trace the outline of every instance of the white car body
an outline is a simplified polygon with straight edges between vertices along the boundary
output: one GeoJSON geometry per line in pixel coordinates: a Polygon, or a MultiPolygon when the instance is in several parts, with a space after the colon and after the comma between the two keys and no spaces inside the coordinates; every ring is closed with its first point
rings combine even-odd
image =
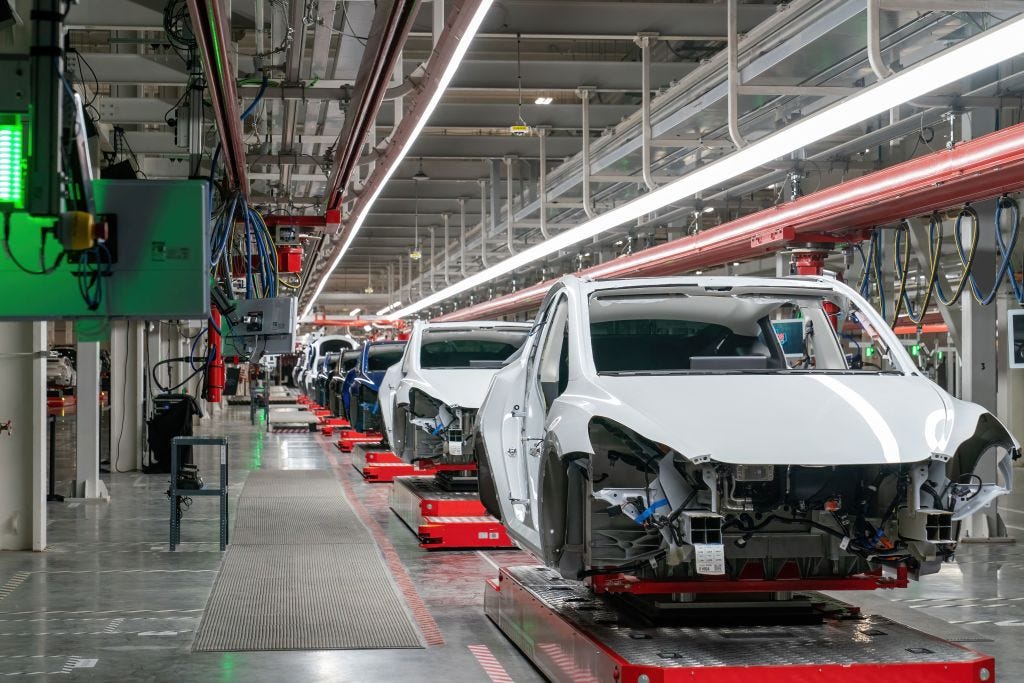
{"type": "MultiPolygon", "coordinates": [[[[380,401],[382,420],[388,442],[396,453],[409,462],[421,459],[442,459],[449,462],[469,462],[472,458],[472,439],[475,414],[483,401],[498,366],[486,367],[423,367],[423,349],[439,334],[472,341],[503,339],[516,344],[509,347],[509,355],[517,350],[533,324],[496,321],[483,321],[448,323],[429,323],[415,321],[401,361],[388,369],[381,384],[380,401]],[[423,403],[421,414],[415,414],[415,407],[423,403]]],[[[494,362],[504,362],[505,356],[494,362]]]]}
{"type": "Polygon", "coordinates": [[[69,359],[51,350],[47,358],[46,371],[47,385],[68,388],[75,386],[76,382],[76,373],[69,359]]]}
{"type": "MultiPolygon", "coordinates": [[[[955,546],[958,523],[1012,488],[1012,459],[1019,456],[1019,444],[985,408],[953,398],[920,373],[900,342],[871,305],[844,284],[828,278],[677,277],[594,282],[569,276],[551,289],[520,355],[496,374],[477,421],[482,500],[521,545],[572,579],[615,567],[657,578],[698,578],[697,574],[737,574],[745,561],[759,561],[767,579],[786,561],[797,561],[805,578],[845,576],[885,564],[907,564],[912,577],[934,572],[955,546]],[[688,356],[686,370],[597,371],[596,356],[607,366],[630,349],[599,351],[613,336],[591,338],[595,331],[650,324],[721,328],[737,349],[747,343],[759,353],[688,356]],[[770,313],[783,300],[802,311],[806,363],[798,369],[772,340],[770,313]],[[854,322],[870,335],[869,343],[883,350],[889,370],[867,371],[852,365],[844,346],[850,339],[860,355],[861,341],[842,331],[854,322]],[[719,525],[717,544],[696,529],[719,525]],[[646,320],[684,309],[688,318],[646,320]],[[823,301],[839,306],[835,326],[823,301]],[[974,477],[974,471],[998,471],[994,480],[974,477]],[[995,459],[995,467],[978,468],[983,456],[995,459]],[[721,369],[735,363],[751,365],[745,369],[721,369]]],[[[698,331],[689,337],[651,334],[641,340],[652,347],[700,338],[698,331]]]]}
{"type": "Polygon", "coordinates": [[[326,335],[311,342],[307,349],[305,357],[305,365],[299,376],[300,388],[305,395],[313,396],[315,389],[314,383],[326,353],[332,351],[349,350],[358,348],[359,344],[355,339],[347,335],[326,335]]]}

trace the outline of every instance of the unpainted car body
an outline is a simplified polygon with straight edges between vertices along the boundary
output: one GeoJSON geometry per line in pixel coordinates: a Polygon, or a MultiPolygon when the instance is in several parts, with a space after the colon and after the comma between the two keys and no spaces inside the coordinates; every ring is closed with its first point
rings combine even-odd
{"type": "Polygon", "coordinates": [[[382,380],[388,368],[401,360],[406,341],[383,341],[364,343],[357,366],[352,370],[352,377],[348,384],[349,403],[347,417],[353,429],[360,432],[376,432],[382,428],[378,395],[382,380]]]}
{"type": "Polygon", "coordinates": [[[66,355],[62,354],[56,350],[51,350],[47,358],[46,369],[47,386],[58,388],[66,392],[73,390],[77,380],[76,373],[71,359],[66,355]]]}
{"type": "Polygon", "coordinates": [[[776,578],[784,571],[810,580],[844,577],[885,566],[905,566],[912,579],[935,571],[955,548],[961,521],[1012,488],[1012,459],[1019,457],[1019,445],[995,417],[978,405],[955,399],[921,374],[881,316],[851,288],[829,278],[659,278],[596,282],[566,277],[550,290],[522,352],[497,374],[477,418],[481,498],[519,543],[570,579],[617,571],[648,579],[696,580],[703,575],[776,578]],[[802,351],[784,353],[775,321],[801,320],[802,351]]]}
{"type": "Polygon", "coordinates": [[[427,323],[418,320],[413,326],[402,360],[387,370],[380,391],[381,413],[387,439],[394,452],[407,462],[429,460],[453,463],[472,462],[476,412],[482,403],[495,373],[507,359],[519,349],[532,325],[528,323],[510,323],[499,321],[481,321],[454,323],[427,323]]]}
{"type": "Polygon", "coordinates": [[[299,378],[301,391],[312,399],[316,399],[315,386],[316,379],[323,362],[324,357],[327,353],[353,349],[357,347],[357,343],[352,337],[345,335],[328,335],[319,338],[310,343],[305,361],[305,368],[299,378]]]}
{"type": "Polygon", "coordinates": [[[359,350],[342,351],[333,370],[328,384],[329,408],[335,417],[348,417],[349,396],[348,390],[355,375],[354,370],[359,361],[361,353],[359,350]]]}

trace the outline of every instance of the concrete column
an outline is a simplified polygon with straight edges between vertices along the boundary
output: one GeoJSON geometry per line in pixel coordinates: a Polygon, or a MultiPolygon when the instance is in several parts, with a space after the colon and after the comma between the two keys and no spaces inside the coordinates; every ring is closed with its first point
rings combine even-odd
{"type": "Polygon", "coordinates": [[[143,330],[145,323],[121,321],[114,323],[111,338],[111,470],[123,472],[139,469],[142,464],[144,414],[142,404],[144,397],[143,380],[144,376],[143,361],[143,330]]]}
{"type": "Polygon", "coordinates": [[[46,380],[47,323],[24,323],[2,322],[0,327],[0,376],[9,390],[0,392],[0,423],[11,425],[0,436],[0,550],[43,550],[46,545],[47,445],[46,380]]]}
{"type": "Polygon", "coordinates": [[[100,377],[99,342],[78,342],[76,356],[77,362],[76,474],[71,493],[73,497],[92,498],[109,498],[106,487],[99,477],[100,441],[100,377]]]}

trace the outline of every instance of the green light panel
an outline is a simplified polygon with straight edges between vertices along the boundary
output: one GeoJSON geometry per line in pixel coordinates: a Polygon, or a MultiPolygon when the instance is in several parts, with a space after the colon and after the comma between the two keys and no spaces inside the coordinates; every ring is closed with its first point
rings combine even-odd
{"type": "Polygon", "coordinates": [[[17,116],[13,116],[14,122],[10,124],[11,116],[0,116],[0,205],[9,204],[19,209],[24,207],[24,185],[23,132],[21,122],[17,116]]]}

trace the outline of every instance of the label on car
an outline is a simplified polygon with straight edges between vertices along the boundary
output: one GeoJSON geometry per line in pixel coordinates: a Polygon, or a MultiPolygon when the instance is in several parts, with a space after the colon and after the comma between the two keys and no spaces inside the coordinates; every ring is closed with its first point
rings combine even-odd
{"type": "Polygon", "coordinates": [[[720,575],[725,574],[725,559],[724,546],[721,544],[694,544],[696,572],[699,574],[712,575],[720,575]]]}
{"type": "Polygon", "coordinates": [[[448,446],[449,454],[455,456],[461,456],[463,453],[463,445],[461,441],[449,441],[448,446]]]}

